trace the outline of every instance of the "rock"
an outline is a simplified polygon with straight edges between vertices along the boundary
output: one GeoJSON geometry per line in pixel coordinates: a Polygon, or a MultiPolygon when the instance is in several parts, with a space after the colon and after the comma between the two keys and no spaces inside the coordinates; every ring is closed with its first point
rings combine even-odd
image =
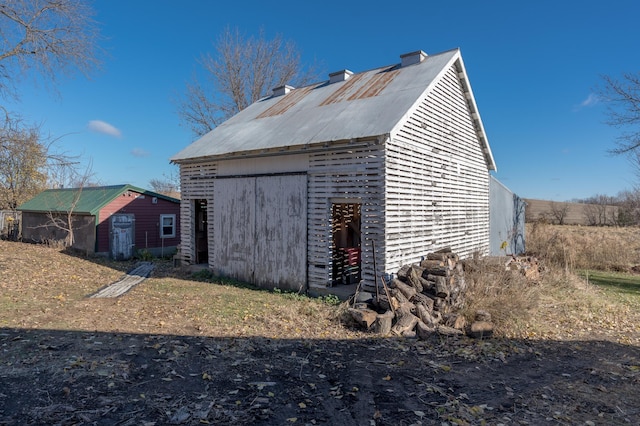
{"type": "Polygon", "coordinates": [[[476,338],[488,338],[492,336],[494,327],[492,323],[487,321],[475,321],[467,328],[466,333],[469,337],[476,338]]]}

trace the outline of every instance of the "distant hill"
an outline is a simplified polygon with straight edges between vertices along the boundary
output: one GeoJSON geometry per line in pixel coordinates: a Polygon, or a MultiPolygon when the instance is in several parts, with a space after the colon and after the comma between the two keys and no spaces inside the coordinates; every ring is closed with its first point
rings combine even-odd
{"type": "Polygon", "coordinates": [[[524,198],[526,205],[525,214],[525,222],[545,221],[551,223],[573,225],[615,225],[617,222],[619,207],[610,205],[589,204],[530,199],[524,198]]]}

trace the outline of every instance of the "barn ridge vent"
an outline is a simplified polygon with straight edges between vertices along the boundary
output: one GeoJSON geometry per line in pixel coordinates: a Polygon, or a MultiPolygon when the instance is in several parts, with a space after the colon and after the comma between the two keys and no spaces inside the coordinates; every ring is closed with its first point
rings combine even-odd
{"type": "Polygon", "coordinates": [[[419,63],[423,61],[428,55],[421,50],[416,51],[400,55],[401,61],[401,66],[403,67],[419,63]]]}
{"type": "Polygon", "coordinates": [[[273,95],[275,97],[284,95],[288,93],[292,90],[296,88],[295,87],[287,85],[283,85],[272,89],[273,95]]]}
{"type": "Polygon", "coordinates": [[[353,74],[353,72],[347,69],[344,69],[339,71],[335,72],[329,74],[329,84],[332,84],[336,82],[345,81],[350,78],[353,74]]]}

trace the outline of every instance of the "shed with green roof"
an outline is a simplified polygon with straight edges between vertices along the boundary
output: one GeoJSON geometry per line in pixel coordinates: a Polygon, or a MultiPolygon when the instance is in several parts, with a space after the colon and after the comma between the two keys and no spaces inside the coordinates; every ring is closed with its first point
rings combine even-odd
{"type": "Polygon", "coordinates": [[[145,250],[155,255],[168,255],[175,251],[179,241],[179,220],[180,200],[127,184],[121,185],[78,188],[50,189],[46,190],[19,206],[18,210],[22,212],[22,240],[33,242],[62,243],[69,245],[73,248],[91,254],[107,255],[119,259],[127,259],[133,256],[137,250],[145,250]]]}

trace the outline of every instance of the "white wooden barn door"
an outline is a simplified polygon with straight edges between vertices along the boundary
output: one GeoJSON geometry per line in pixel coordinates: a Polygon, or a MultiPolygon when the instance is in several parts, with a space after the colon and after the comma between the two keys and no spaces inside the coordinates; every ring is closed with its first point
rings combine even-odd
{"type": "Polygon", "coordinates": [[[299,290],[306,285],[307,271],[307,179],[306,175],[289,175],[242,178],[217,179],[214,191],[214,229],[215,247],[212,251],[214,269],[220,274],[256,284],[265,288],[272,288],[276,287],[289,290],[299,290]]]}

